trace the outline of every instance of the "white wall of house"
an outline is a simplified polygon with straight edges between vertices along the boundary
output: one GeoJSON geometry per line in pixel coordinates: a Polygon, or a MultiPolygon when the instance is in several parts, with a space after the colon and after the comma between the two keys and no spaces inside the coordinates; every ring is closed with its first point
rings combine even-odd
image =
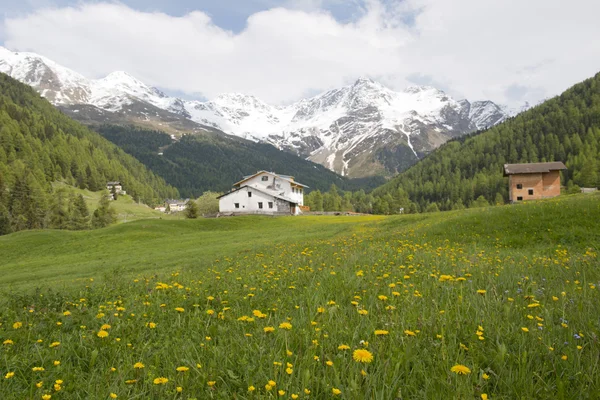
{"type": "Polygon", "coordinates": [[[279,201],[270,195],[262,193],[250,187],[245,187],[237,191],[223,197],[219,201],[219,208],[220,212],[253,213],[270,213],[289,212],[289,208],[286,208],[282,201],[279,201]],[[272,204],[272,208],[268,207],[270,202],[272,204]],[[262,202],[262,208],[258,205],[262,202]],[[251,196],[247,195],[251,192],[251,196]]]}
{"type": "Polygon", "coordinates": [[[266,188],[271,190],[275,190],[282,194],[283,197],[289,198],[295,201],[300,205],[304,205],[303,201],[304,197],[304,191],[302,187],[297,187],[290,182],[267,172],[262,172],[262,173],[240,184],[243,186],[246,185],[259,188],[266,188]],[[273,187],[273,182],[275,179],[275,187],[273,187]]]}

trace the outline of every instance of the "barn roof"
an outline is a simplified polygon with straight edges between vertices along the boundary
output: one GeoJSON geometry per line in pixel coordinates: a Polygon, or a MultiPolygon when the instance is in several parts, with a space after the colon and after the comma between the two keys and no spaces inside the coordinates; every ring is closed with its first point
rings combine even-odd
{"type": "Polygon", "coordinates": [[[278,192],[262,188],[259,188],[247,185],[244,185],[233,190],[218,197],[217,199],[220,199],[236,192],[244,188],[249,188],[258,192],[265,194],[274,198],[280,199],[294,204],[298,204],[298,201],[281,195],[278,192]]]}
{"type": "Polygon", "coordinates": [[[543,163],[534,163],[512,164],[504,164],[504,176],[519,174],[546,173],[552,171],[561,170],[565,170],[567,169],[563,162],[547,162],[543,163]]]}

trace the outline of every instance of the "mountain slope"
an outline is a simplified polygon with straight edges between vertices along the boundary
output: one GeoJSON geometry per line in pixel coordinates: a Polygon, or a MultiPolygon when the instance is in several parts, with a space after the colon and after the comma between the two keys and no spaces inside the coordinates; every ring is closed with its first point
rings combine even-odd
{"type": "Polygon", "coordinates": [[[294,153],[324,166],[342,175],[353,177],[394,174],[405,169],[449,139],[497,124],[508,117],[507,111],[490,101],[455,100],[443,92],[431,87],[411,87],[401,92],[395,92],[370,79],[358,79],[354,84],[318,95],[284,107],[270,105],[252,96],[241,94],[224,94],[208,102],[182,100],[171,97],[123,72],[115,72],[102,79],[90,80],[41,56],[29,53],[15,53],[0,47],[0,70],[32,86],[71,116],[87,123],[135,124],[172,133],[189,132],[204,133],[209,127],[250,140],[270,143],[279,149],[294,153]]]}
{"type": "Polygon", "coordinates": [[[120,180],[129,194],[139,201],[150,203],[156,200],[177,195],[177,190],[167,185],[164,180],[151,173],[138,161],[99,135],[64,115],[29,87],[0,72],[0,233],[2,223],[9,219],[13,230],[46,227],[46,213],[52,190],[51,184],[56,181],[63,181],[71,185],[96,191],[105,187],[107,181],[120,180]]]}
{"type": "Polygon", "coordinates": [[[267,143],[258,143],[232,136],[219,134],[189,135],[176,139],[162,132],[145,130],[140,128],[109,125],[105,125],[94,128],[102,135],[145,164],[148,168],[179,189],[183,197],[196,197],[206,190],[225,192],[243,176],[262,170],[276,171],[279,173],[293,175],[302,183],[310,186],[309,191],[314,189],[327,190],[333,184],[345,190],[371,189],[383,183],[383,177],[374,177],[357,180],[352,180],[342,177],[320,165],[307,161],[292,154],[280,151],[267,143]]]}
{"type": "Polygon", "coordinates": [[[507,201],[508,197],[507,181],[503,176],[503,164],[552,161],[564,161],[569,170],[563,173],[562,183],[568,187],[575,185],[590,187],[600,187],[600,73],[596,76],[574,86],[558,96],[482,133],[450,141],[408,170],[374,191],[374,195],[387,202],[391,212],[405,206],[400,199],[417,203],[422,211],[433,202],[442,210],[472,205],[479,196],[483,196],[487,202],[507,201]]]}

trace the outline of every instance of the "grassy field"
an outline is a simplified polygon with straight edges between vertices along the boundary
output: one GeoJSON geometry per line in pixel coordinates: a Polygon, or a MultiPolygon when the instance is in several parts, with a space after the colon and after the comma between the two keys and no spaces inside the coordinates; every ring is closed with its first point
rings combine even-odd
{"type": "Polygon", "coordinates": [[[191,221],[143,220],[90,232],[23,232],[0,238],[0,283],[5,290],[0,296],[1,398],[92,399],[256,399],[260,398],[305,399],[600,399],[600,319],[598,244],[600,240],[600,196],[570,196],[527,204],[443,213],[389,217],[250,217],[191,221]]]}

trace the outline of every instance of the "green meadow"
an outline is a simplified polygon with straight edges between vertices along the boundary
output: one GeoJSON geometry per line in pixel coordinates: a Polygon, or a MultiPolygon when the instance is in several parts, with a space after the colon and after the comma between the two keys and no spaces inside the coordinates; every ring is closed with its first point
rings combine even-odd
{"type": "Polygon", "coordinates": [[[600,275],[597,253],[600,240],[600,195],[577,195],[524,204],[439,213],[387,217],[248,217],[192,220],[141,219],[94,231],[28,231],[0,237],[0,397],[4,399],[332,399],[595,399],[600,397],[600,318],[600,275]]]}

